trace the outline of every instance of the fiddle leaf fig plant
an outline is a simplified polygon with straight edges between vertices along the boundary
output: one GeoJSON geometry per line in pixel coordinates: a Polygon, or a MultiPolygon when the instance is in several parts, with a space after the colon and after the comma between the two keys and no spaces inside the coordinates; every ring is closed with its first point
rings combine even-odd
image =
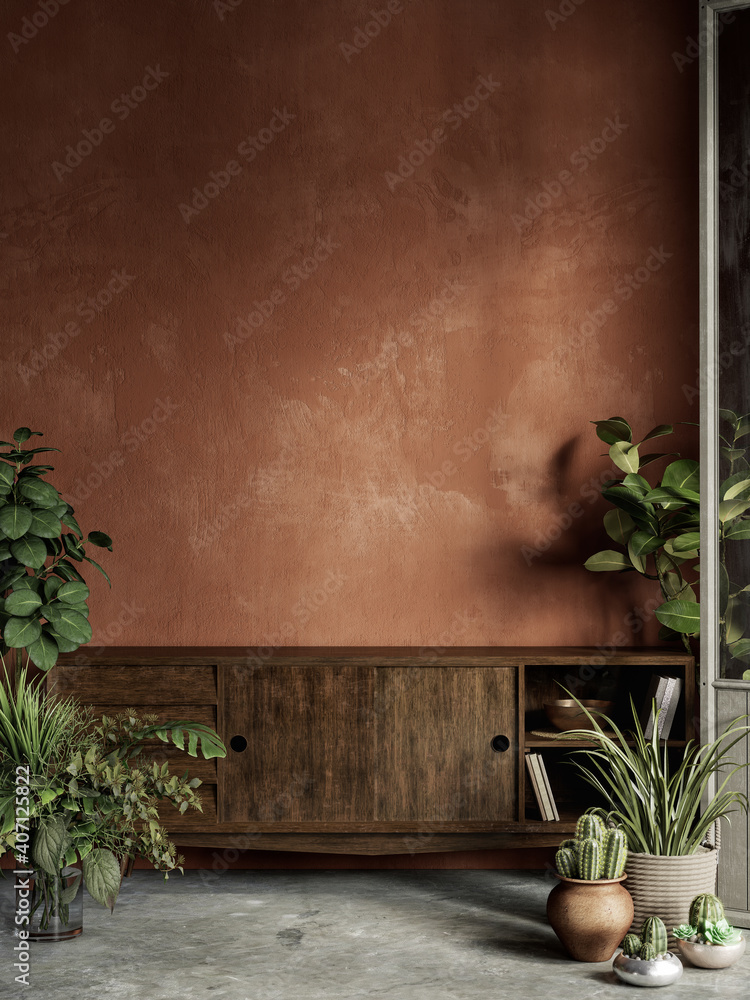
{"type": "MultiPolygon", "coordinates": [[[[700,608],[695,591],[699,573],[700,517],[699,462],[663,453],[640,454],[641,446],[647,441],[673,433],[673,425],[658,425],[636,444],[630,424],[623,417],[614,417],[593,422],[598,437],[609,445],[609,457],[624,477],[604,483],[602,494],[614,507],[604,515],[604,529],[621,550],[604,550],[590,557],[584,565],[590,571],[633,571],[658,582],[664,602],[654,612],[661,625],[660,638],[667,640],[679,638],[690,652],[690,637],[700,634],[700,608]],[[667,456],[677,458],[665,467],[660,480],[651,483],[642,474],[643,467],[667,456]]],[[[750,539],[750,462],[740,440],[750,433],[750,415],[740,416],[729,410],[720,410],[721,418],[730,427],[722,437],[722,456],[729,472],[720,487],[720,618],[722,647],[735,659],[750,663],[750,638],[744,638],[745,609],[750,598],[750,587],[731,584],[727,571],[727,542],[750,539]]]]}
{"type": "Polygon", "coordinates": [[[111,537],[100,531],[90,531],[85,539],[72,507],[45,477],[55,467],[35,462],[38,455],[60,450],[56,448],[29,447],[27,443],[41,432],[22,427],[15,430],[12,441],[0,441],[0,463],[0,629],[2,633],[0,656],[10,649],[25,650],[30,660],[44,672],[53,667],[60,652],[71,652],[91,639],[87,602],[89,591],[81,571],[84,561],[95,567],[110,582],[107,573],[85,550],[88,544],[112,550],[111,537]]]}

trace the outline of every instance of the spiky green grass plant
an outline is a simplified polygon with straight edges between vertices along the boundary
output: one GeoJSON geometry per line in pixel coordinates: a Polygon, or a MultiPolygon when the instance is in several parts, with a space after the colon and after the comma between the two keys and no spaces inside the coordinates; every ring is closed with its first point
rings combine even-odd
{"type": "Polygon", "coordinates": [[[683,749],[681,762],[674,766],[665,740],[660,742],[656,723],[651,739],[645,738],[632,696],[633,729],[624,733],[608,716],[589,711],[569,692],[593,725],[593,730],[571,730],[562,735],[593,743],[593,748],[575,751],[576,759],[573,763],[583,777],[609,803],[609,810],[597,807],[589,811],[615,822],[625,830],[629,850],[638,853],[673,856],[690,855],[698,851],[714,821],[740,809],[748,811],[748,798],[744,793],[726,788],[731,776],[747,764],[737,764],[728,757],[732,749],[749,735],[750,726],[739,724],[749,716],[741,716],[734,720],[714,742],[702,746],[691,739],[683,749]],[[714,774],[723,780],[705,810],[701,813],[701,798],[714,774]],[[600,720],[613,734],[605,732],[600,720]]]}

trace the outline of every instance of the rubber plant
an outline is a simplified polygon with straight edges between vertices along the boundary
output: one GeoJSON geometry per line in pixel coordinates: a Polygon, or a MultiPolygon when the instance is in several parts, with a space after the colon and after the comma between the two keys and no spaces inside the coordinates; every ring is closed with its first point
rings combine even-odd
{"type": "MultiPolygon", "coordinates": [[[[657,425],[638,442],[634,442],[632,428],[624,418],[617,416],[594,422],[597,436],[609,446],[609,457],[624,476],[604,483],[601,495],[614,506],[604,517],[604,529],[621,550],[606,549],[591,556],[584,564],[589,571],[633,571],[659,583],[663,602],[654,612],[661,625],[660,639],[680,639],[690,653],[690,637],[700,634],[700,609],[694,587],[698,583],[700,530],[699,462],[678,456],[665,467],[660,480],[652,483],[642,474],[643,468],[660,459],[676,456],[661,452],[641,454],[643,444],[673,433],[673,425],[657,425]]],[[[720,523],[721,633],[723,648],[735,659],[750,663],[750,638],[744,638],[745,605],[750,598],[750,585],[742,586],[730,583],[726,568],[728,542],[750,538],[750,462],[740,440],[750,432],[750,415],[741,416],[724,409],[720,415],[729,428],[723,437],[722,456],[730,472],[721,484],[719,512],[720,523]]]]}
{"type": "Polygon", "coordinates": [[[0,451],[0,628],[2,632],[0,654],[5,655],[9,649],[25,650],[29,659],[44,672],[56,664],[59,652],[71,652],[91,639],[88,603],[89,591],[81,571],[85,562],[91,564],[110,582],[107,573],[86,551],[87,544],[112,550],[112,540],[102,531],[90,531],[85,539],[72,507],[46,478],[54,466],[36,463],[37,455],[60,450],[56,448],[29,447],[28,443],[41,433],[22,426],[14,431],[12,442],[0,440],[0,446],[10,450],[0,451]]]}

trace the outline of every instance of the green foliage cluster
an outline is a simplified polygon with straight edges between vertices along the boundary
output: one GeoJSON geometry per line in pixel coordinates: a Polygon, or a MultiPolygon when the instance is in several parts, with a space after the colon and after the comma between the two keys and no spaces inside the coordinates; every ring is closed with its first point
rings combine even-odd
{"type": "Polygon", "coordinates": [[[0,445],[11,450],[0,451],[0,630],[2,634],[0,654],[5,655],[9,649],[26,650],[31,661],[45,672],[55,665],[60,652],[71,652],[91,639],[92,631],[88,621],[88,590],[80,569],[84,562],[91,564],[110,581],[103,568],[85,553],[87,543],[112,550],[112,540],[101,531],[90,532],[85,540],[71,505],[62,499],[59,491],[44,478],[55,467],[35,463],[35,457],[42,453],[60,450],[55,448],[28,448],[27,441],[42,434],[22,426],[14,432],[12,442],[0,441],[0,445]]]}
{"type": "Polygon", "coordinates": [[[693,854],[698,850],[715,821],[731,813],[734,805],[747,812],[749,800],[744,793],[727,787],[734,773],[748,764],[735,765],[730,756],[731,749],[750,734],[750,726],[740,724],[746,715],[734,720],[715,741],[701,745],[690,739],[682,750],[682,760],[674,767],[666,741],[660,741],[656,723],[650,740],[645,738],[636,708],[631,696],[632,730],[623,733],[615,722],[602,713],[593,714],[568,692],[592,724],[592,729],[569,730],[563,736],[587,741],[591,747],[573,752],[576,758],[573,763],[583,777],[609,804],[609,811],[596,806],[588,811],[622,827],[626,833],[629,850],[654,855],[679,856],[693,854]],[[723,779],[702,812],[702,799],[714,774],[723,779]]]}
{"type": "Polygon", "coordinates": [[[675,938],[698,943],[720,946],[726,946],[739,943],[741,939],[741,932],[730,925],[726,919],[723,904],[714,894],[703,893],[695,897],[691,903],[688,923],[673,929],[675,938]]]}
{"type": "MultiPolygon", "coordinates": [[[[670,455],[663,453],[640,454],[643,443],[672,434],[673,425],[658,425],[636,444],[631,426],[623,417],[594,421],[598,438],[609,445],[609,459],[626,475],[603,485],[602,494],[615,508],[604,515],[605,531],[623,550],[604,550],[590,557],[584,565],[589,571],[634,571],[659,583],[664,603],[654,612],[661,625],[660,638],[667,640],[680,638],[690,652],[689,637],[700,634],[700,609],[695,590],[699,573],[700,519],[699,462],[679,457],[665,467],[660,481],[653,485],[641,474],[644,467],[670,455]]],[[[750,462],[743,441],[750,432],[750,414],[740,415],[723,408],[720,412],[726,431],[721,436],[721,459],[728,473],[721,483],[719,501],[720,561],[720,621],[722,648],[733,659],[750,663],[750,639],[744,636],[750,598],[750,585],[731,584],[727,571],[727,543],[750,539],[750,462]]]]}
{"type": "MultiPolygon", "coordinates": [[[[82,707],[73,699],[47,699],[39,681],[30,681],[23,669],[0,689],[0,854],[10,850],[57,881],[64,866],[81,861],[83,882],[94,899],[112,908],[119,892],[122,860],[142,856],[166,874],[182,864],[159,819],[159,804],[169,802],[182,813],[189,808],[200,809],[199,779],[170,774],[168,765],[144,759],[147,742],[157,739],[175,745],[195,757],[199,749],[205,758],[225,756],[226,749],[213,731],[204,725],[182,720],[160,724],[152,717],[141,718],[132,710],[96,721],[90,710],[82,707]],[[18,763],[29,763],[28,822],[18,823],[18,763]]],[[[76,893],[71,889],[61,891],[61,905],[69,905],[76,893]]]]}

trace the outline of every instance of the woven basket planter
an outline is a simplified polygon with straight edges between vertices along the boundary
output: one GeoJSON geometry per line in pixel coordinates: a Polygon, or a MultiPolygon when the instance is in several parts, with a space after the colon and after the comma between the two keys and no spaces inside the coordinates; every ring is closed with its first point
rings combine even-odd
{"type": "Polygon", "coordinates": [[[718,848],[699,848],[698,853],[684,856],[660,856],[632,853],[628,854],[626,869],[628,877],[627,887],[633,899],[634,917],[630,930],[639,934],[643,921],[650,916],[659,916],[665,923],[668,933],[670,949],[677,946],[672,933],[673,928],[688,922],[690,904],[695,896],[703,892],[715,893],[716,887],[718,848]]]}

